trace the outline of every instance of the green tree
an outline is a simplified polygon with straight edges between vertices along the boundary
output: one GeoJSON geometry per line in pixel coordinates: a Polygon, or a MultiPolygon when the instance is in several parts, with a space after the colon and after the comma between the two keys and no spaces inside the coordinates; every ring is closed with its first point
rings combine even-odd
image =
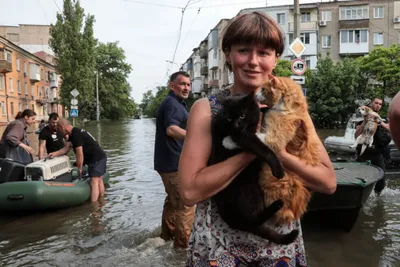
{"type": "Polygon", "coordinates": [[[273,71],[273,75],[276,76],[285,77],[289,77],[293,74],[291,70],[291,61],[287,60],[279,59],[279,60],[274,70],[273,71]]]}
{"type": "Polygon", "coordinates": [[[308,72],[306,74],[307,97],[311,116],[320,128],[334,128],[341,124],[345,123],[350,115],[354,112],[356,107],[355,100],[361,96],[365,90],[366,81],[362,76],[356,60],[350,58],[346,58],[336,63],[328,55],[324,58],[320,58],[317,63],[316,71],[308,72]]]}
{"type": "Polygon", "coordinates": [[[151,104],[153,102],[154,98],[152,91],[153,90],[148,90],[147,92],[143,93],[141,104],[139,105],[144,115],[151,117],[151,115],[149,113],[148,108],[151,104]]]}
{"type": "Polygon", "coordinates": [[[378,96],[383,97],[387,96],[392,97],[399,91],[400,71],[400,45],[395,44],[387,48],[379,47],[371,51],[368,56],[359,58],[360,67],[361,71],[364,76],[369,78],[369,83],[373,89],[369,91],[369,97],[378,96]]]}
{"type": "Polygon", "coordinates": [[[97,42],[93,35],[94,16],[84,14],[84,10],[80,5],[79,1],[73,4],[71,0],[64,0],[63,13],[57,13],[57,23],[50,25],[50,33],[51,37],[49,43],[56,56],[55,62],[58,73],[61,74],[62,83],[60,92],[61,98],[61,103],[65,106],[69,106],[71,97],[70,93],[73,89],[77,89],[80,94],[78,97],[80,105],[88,106],[92,106],[94,85],[93,84],[95,77],[95,48],[97,42]]]}
{"type": "Polygon", "coordinates": [[[159,107],[161,103],[167,95],[169,91],[169,88],[165,86],[158,86],[157,89],[156,95],[153,97],[152,98],[149,104],[146,109],[146,115],[148,115],[150,117],[156,117],[158,110],[159,107]]]}
{"type": "MultiPolygon", "coordinates": [[[[105,118],[114,119],[118,119],[122,117],[132,117],[136,111],[136,105],[132,99],[130,98],[131,88],[127,80],[128,76],[132,69],[130,65],[125,62],[126,58],[124,50],[118,46],[118,42],[113,42],[105,44],[101,43],[96,47],[96,68],[98,72],[99,101],[101,104],[101,116],[105,118]]],[[[95,110],[91,110],[90,114],[95,114],[95,110]]]]}

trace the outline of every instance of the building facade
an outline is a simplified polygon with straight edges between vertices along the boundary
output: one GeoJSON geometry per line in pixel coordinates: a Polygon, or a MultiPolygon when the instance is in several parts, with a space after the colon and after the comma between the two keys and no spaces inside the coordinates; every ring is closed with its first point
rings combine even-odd
{"type": "Polygon", "coordinates": [[[59,78],[55,70],[55,66],[22,48],[16,44],[0,36],[0,123],[7,123],[13,120],[17,113],[27,108],[32,109],[37,113],[37,120],[43,119],[47,120],[47,115],[52,112],[57,112],[61,115],[62,109],[58,102],[58,98],[59,78]]]}
{"type": "MultiPolygon", "coordinates": [[[[307,48],[301,57],[306,63],[308,68],[312,70],[316,69],[318,58],[327,54],[335,61],[340,60],[346,56],[364,56],[378,46],[388,47],[394,44],[400,44],[400,0],[371,0],[335,1],[306,4],[300,4],[300,38],[307,48]]],[[[183,65],[185,70],[189,71],[195,84],[191,83],[195,96],[207,96],[216,90],[225,88],[233,82],[233,75],[225,65],[225,58],[221,48],[221,44],[224,28],[228,25],[229,19],[222,19],[210,32],[206,38],[200,44],[190,58],[183,65]],[[200,71],[191,71],[190,67],[194,69],[195,52],[199,57],[196,62],[201,66],[200,71]],[[203,81],[201,86],[198,81],[203,81]]],[[[265,13],[277,22],[286,37],[284,53],[280,57],[287,60],[292,60],[296,57],[287,49],[294,39],[294,5],[281,5],[244,9],[240,11],[238,15],[256,11],[265,13]]]]}

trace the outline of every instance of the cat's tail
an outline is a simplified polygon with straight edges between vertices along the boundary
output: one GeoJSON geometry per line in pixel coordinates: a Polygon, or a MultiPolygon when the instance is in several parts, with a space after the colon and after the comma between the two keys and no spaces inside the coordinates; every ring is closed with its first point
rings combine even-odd
{"type": "Polygon", "coordinates": [[[282,245],[287,245],[293,243],[298,236],[299,232],[300,231],[296,229],[287,234],[281,234],[265,226],[261,226],[256,230],[253,233],[257,235],[274,243],[282,245]]]}

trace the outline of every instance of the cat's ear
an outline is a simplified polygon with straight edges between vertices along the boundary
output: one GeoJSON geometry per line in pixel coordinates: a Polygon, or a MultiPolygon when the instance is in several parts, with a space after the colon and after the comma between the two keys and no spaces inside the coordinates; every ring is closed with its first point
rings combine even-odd
{"type": "Polygon", "coordinates": [[[216,94],[215,96],[217,100],[222,106],[226,106],[229,102],[229,99],[225,96],[221,94],[216,94]]]}
{"type": "Polygon", "coordinates": [[[244,96],[243,100],[247,102],[248,103],[254,101],[255,96],[255,92],[253,91],[244,96]]]}
{"type": "Polygon", "coordinates": [[[268,74],[268,78],[270,83],[273,87],[276,87],[277,86],[279,82],[277,78],[274,76],[270,74],[268,74]]]}

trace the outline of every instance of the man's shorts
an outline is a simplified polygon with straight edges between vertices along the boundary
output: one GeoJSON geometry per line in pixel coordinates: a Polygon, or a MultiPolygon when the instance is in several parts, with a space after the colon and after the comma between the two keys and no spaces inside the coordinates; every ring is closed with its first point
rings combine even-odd
{"type": "Polygon", "coordinates": [[[90,177],[100,177],[104,175],[106,173],[107,157],[104,157],[104,158],[97,161],[94,161],[88,164],[88,173],[90,177]]]}

